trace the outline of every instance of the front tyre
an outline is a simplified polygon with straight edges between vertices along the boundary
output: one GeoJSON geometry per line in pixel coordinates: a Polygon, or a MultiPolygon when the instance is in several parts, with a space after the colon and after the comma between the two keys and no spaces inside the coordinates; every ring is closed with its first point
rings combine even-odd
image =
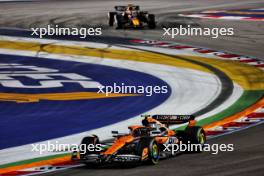
{"type": "MultiPolygon", "coordinates": [[[[89,147],[88,146],[92,144],[93,145],[95,146],[100,143],[99,139],[98,137],[94,135],[95,136],[88,136],[83,138],[82,140],[79,148],[80,152],[80,158],[81,160],[85,160],[85,158],[87,155],[94,154],[98,154],[101,152],[95,151],[89,151],[89,147]]],[[[100,164],[98,163],[85,163],[87,168],[96,168],[100,166],[100,164]]]]}
{"type": "Polygon", "coordinates": [[[159,148],[156,142],[153,142],[150,146],[150,150],[148,163],[152,165],[156,165],[158,163],[160,151],[159,152],[159,148]]]}
{"type": "Polygon", "coordinates": [[[156,165],[158,163],[160,154],[160,150],[158,145],[154,138],[143,138],[139,141],[137,149],[137,154],[141,156],[142,157],[142,161],[144,161],[148,164],[152,165],[156,165]]]}

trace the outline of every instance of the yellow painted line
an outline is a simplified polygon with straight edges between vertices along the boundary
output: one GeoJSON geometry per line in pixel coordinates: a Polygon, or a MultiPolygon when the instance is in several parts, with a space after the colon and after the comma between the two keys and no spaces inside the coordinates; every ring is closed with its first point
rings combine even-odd
{"type": "MultiPolygon", "coordinates": [[[[108,58],[122,60],[129,60],[159,64],[168,65],[178,67],[188,68],[202,71],[206,72],[210,72],[209,70],[203,67],[183,60],[177,59],[177,56],[173,57],[168,56],[149,52],[126,50],[128,51],[123,50],[109,49],[87,48],[75,46],[51,45],[50,44],[42,45],[38,43],[30,42],[24,42],[6,41],[2,40],[0,43],[0,48],[38,52],[41,51],[54,54],[81,55],[79,56],[90,56],[102,58],[108,58]]],[[[243,63],[239,63],[238,61],[224,60],[212,58],[207,58],[196,56],[183,55],[179,55],[179,56],[200,62],[209,64],[221,70],[227,74],[230,78],[242,87],[247,90],[264,90],[264,76],[263,71],[253,66],[243,63]]]]}
{"type": "Polygon", "coordinates": [[[108,98],[119,97],[136,96],[140,94],[126,94],[110,93],[109,92],[107,96],[105,93],[89,92],[72,92],[70,93],[54,93],[34,94],[30,94],[10,93],[0,93],[0,101],[14,101],[18,103],[25,103],[34,102],[38,102],[41,100],[80,100],[93,99],[108,98]]]}
{"type": "Polygon", "coordinates": [[[248,115],[252,113],[258,109],[259,108],[263,107],[264,105],[264,98],[263,98],[260,100],[255,104],[244,110],[243,111],[231,116],[227,117],[222,120],[215,122],[212,123],[204,126],[202,127],[206,130],[208,130],[215,127],[224,125],[225,124],[232,122],[240,118],[248,115]]]}
{"type": "Polygon", "coordinates": [[[243,63],[237,61],[217,59],[199,57],[197,56],[182,55],[182,57],[186,57],[186,58],[205,63],[209,64],[225,73],[226,74],[235,82],[239,84],[243,89],[248,90],[264,90],[264,72],[260,69],[254,66],[243,63]]]}
{"type": "Polygon", "coordinates": [[[108,58],[122,60],[127,60],[143,62],[148,62],[158,64],[169,65],[179,67],[194,69],[206,72],[210,72],[209,70],[201,66],[185,61],[180,60],[173,57],[166,56],[149,52],[145,52],[130,50],[105,49],[91,48],[87,48],[75,46],[52,45],[48,44],[46,45],[42,45],[38,43],[30,42],[22,42],[8,41],[0,40],[0,48],[9,49],[38,52],[41,51],[54,54],[60,54],[85,56],[89,56],[101,58],[108,58]]]}
{"type": "Polygon", "coordinates": [[[71,155],[67,155],[65,156],[56,158],[47,160],[39,161],[27,164],[15,166],[11,166],[6,168],[1,168],[0,170],[0,174],[8,173],[11,172],[20,170],[28,168],[36,167],[40,166],[56,164],[65,162],[66,161],[70,161],[71,159],[71,155]]]}

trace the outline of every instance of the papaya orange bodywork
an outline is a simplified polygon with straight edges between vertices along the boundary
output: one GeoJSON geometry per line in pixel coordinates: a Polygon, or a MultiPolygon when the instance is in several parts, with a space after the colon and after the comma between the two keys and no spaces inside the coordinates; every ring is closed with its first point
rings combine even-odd
{"type": "Polygon", "coordinates": [[[149,152],[148,148],[144,148],[142,153],[141,160],[143,160],[147,158],[148,156],[148,152],[149,152]]]}
{"type": "MultiPolygon", "coordinates": [[[[101,152],[101,154],[108,155],[114,154],[116,152],[121,148],[127,144],[133,142],[134,139],[135,141],[135,137],[132,135],[134,130],[138,129],[139,128],[145,128],[145,126],[139,125],[133,125],[135,126],[131,126],[127,127],[131,130],[131,134],[124,135],[116,138],[112,146],[107,149],[106,151],[101,152]]],[[[152,123],[156,123],[160,125],[160,127],[162,127],[166,128],[166,134],[161,136],[157,136],[155,137],[155,141],[160,144],[166,143],[170,136],[174,136],[176,134],[175,131],[169,129],[163,124],[156,120],[152,118],[147,118],[148,122],[152,123]]],[[[146,147],[143,151],[142,155],[142,159],[147,156],[148,150],[146,147]]]]}
{"type": "Polygon", "coordinates": [[[102,152],[102,154],[106,154],[107,155],[115,153],[116,151],[122,147],[127,143],[131,142],[135,139],[134,138],[132,135],[126,135],[124,136],[119,137],[114,141],[113,145],[104,152],[102,152]]]}

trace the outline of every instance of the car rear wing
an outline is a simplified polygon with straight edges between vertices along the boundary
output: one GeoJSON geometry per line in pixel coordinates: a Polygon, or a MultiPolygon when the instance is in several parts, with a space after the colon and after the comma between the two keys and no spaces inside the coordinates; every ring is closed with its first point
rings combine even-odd
{"type": "MultiPolygon", "coordinates": [[[[126,10],[128,6],[116,6],[114,7],[116,11],[126,11],[126,10]]],[[[131,6],[133,9],[134,10],[138,11],[140,9],[139,6],[135,5],[137,6],[131,6]]]]}
{"type": "Polygon", "coordinates": [[[192,115],[152,115],[151,117],[156,120],[166,125],[179,124],[185,123],[194,120],[195,117],[192,115]]]}

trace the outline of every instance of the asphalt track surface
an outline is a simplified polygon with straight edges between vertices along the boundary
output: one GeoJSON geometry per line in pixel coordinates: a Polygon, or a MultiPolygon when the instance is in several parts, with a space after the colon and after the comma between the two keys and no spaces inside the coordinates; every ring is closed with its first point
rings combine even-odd
{"type": "MultiPolygon", "coordinates": [[[[253,56],[264,59],[263,53],[264,39],[264,27],[263,22],[230,21],[203,19],[178,18],[175,13],[188,12],[193,12],[203,10],[211,10],[251,8],[259,8],[264,7],[264,0],[254,0],[250,1],[246,0],[220,0],[216,1],[208,0],[158,0],[130,1],[96,0],[83,1],[79,0],[73,1],[67,1],[63,0],[55,1],[43,1],[37,2],[1,3],[0,8],[0,27],[25,28],[46,26],[48,24],[58,24],[61,26],[69,26],[87,27],[94,26],[103,27],[103,36],[111,36],[164,40],[171,40],[178,42],[220,50],[253,56]],[[113,5],[126,4],[131,3],[138,4],[144,8],[157,16],[158,26],[156,30],[117,30],[107,27],[107,18],[106,13],[112,10],[113,5]],[[231,37],[220,37],[216,40],[209,37],[193,37],[184,36],[173,39],[162,37],[163,32],[162,27],[173,27],[182,24],[184,25],[189,24],[202,27],[233,27],[235,31],[235,35],[231,37]]],[[[263,134],[264,124],[236,133],[210,140],[210,143],[233,143],[235,147],[235,152],[224,152],[214,155],[208,153],[194,154],[187,154],[161,161],[157,166],[139,166],[135,168],[125,169],[116,168],[110,169],[88,169],[84,167],[78,168],[47,174],[45,175],[75,175],[79,176],[84,175],[91,175],[95,176],[106,175],[153,175],[157,176],[162,175],[178,175],[182,176],[189,175],[264,175],[264,170],[263,165],[264,161],[263,134]]]]}
{"type": "Polygon", "coordinates": [[[203,10],[216,10],[233,9],[256,8],[260,8],[264,6],[264,0],[258,0],[197,0],[124,0],[77,0],[73,1],[69,0],[42,0],[34,2],[25,2],[1,3],[0,8],[0,27],[5,27],[24,28],[28,29],[32,27],[43,27],[49,24],[57,24],[61,27],[69,27],[73,26],[84,27],[103,27],[103,36],[113,36],[162,40],[163,39],[193,45],[207,47],[219,50],[238,53],[242,55],[255,56],[264,59],[263,53],[264,37],[263,33],[264,29],[263,22],[259,22],[217,20],[177,17],[176,13],[191,12],[195,12],[203,10]],[[154,30],[116,30],[107,26],[107,12],[114,10],[114,5],[124,5],[130,3],[139,4],[143,10],[147,10],[151,13],[155,14],[158,22],[158,28],[154,30]],[[163,32],[162,27],[175,27],[182,25],[190,24],[193,26],[207,27],[211,28],[216,27],[234,27],[235,36],[223,36],[216,39],[206,36],[178,36],[173,39],[162,36],[163,32]]]}
{"type": "MultiPolygon", "coordinates": [[[[222,85],[220,94],[215,98],[215,100],[205,107],[193,113],[194,116],[196,117],[207,113],[219,106],[230,97],[233,91],[234,86],[231,79],[223,72],[208,64],[203,63],[198,61],[195,61],[184,57],[169,55],[168,56],[177,58],[178,59],[193,63],[194,64],[199,65],[209,70],[216,75],[219,79],[222,85]]],[[[163,55],[165,55],[164,53],[163,55]]]]}
{"type": "Polygon", "coordinates": [[[81,176],[121,176],[132,176],[136,175],[149,176],[176,176],[189,176],[193,175],[214,176],[235,176],[233,175],[248,176],[252,175],[257,176],[263,176],[264,172],[263,164],[264,162],[264,147],[263,149],[264,140],[261,140],[264,134],[263,130],[264,124],[259,125],[240,132],[231,134],[210,140],[208,144],[234,144],[234,152],[220,152],[215,155],[207,152],[194,154],[184,154],[171,158],[160,161],[158,165],[152,166],[138,166],[134,168],[121,168],[91,169],[84,167],[62,171],[55,173],[45,174],[43,175],[49,176],[53,175],[66,176],[74,175],[81,176]]]}

